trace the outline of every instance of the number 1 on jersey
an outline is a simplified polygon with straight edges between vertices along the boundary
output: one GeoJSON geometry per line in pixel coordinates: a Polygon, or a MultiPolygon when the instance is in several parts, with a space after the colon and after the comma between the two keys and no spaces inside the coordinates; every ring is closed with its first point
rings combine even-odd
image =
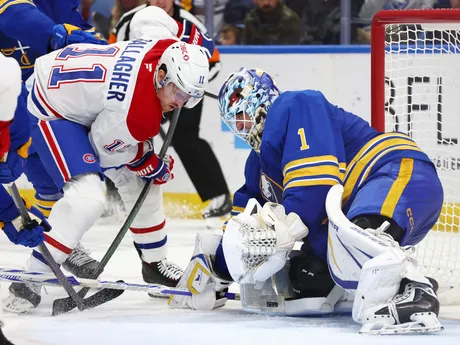
{"type": "Polygon", "coordinates": [[[297,133],[300,137],[301,143],[300,151],[301,149],[301,151],[309,149],[310,147],[307,143],[304,128],[299,128],[298,132],[297,133]]]}

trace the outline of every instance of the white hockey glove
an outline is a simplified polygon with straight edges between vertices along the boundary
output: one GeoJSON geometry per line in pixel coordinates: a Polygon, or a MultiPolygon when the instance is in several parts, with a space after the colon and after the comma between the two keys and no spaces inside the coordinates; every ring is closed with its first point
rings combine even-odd
{"type": "Polygon", "coordinates": [[[173,295],[167,303],[172,307],[189,308],[197,310],[211,310],[223,306],[227,300],[224,295],[226,290],[232,282],[218,276],[214,271],[212,263],[212,258],[215,254],[223,235],[198,233],[196,237],[196,241],[194,253],[191,260],[188,265],[177,286],[179,288],[186,288],[194,295],[190,296],[173,295]]]}
{"type": "Polygon", "coordinates": [[[250,199],[243,213],[231,218],[226,227],[223,240],[223,249],[229,271],[233,279],[240,284],[253,284],[257,287],[262,285],[266,280],[283,268],[295,242],[302,239],[308,235],[308,229],[297,214],[291,213],[286,216],[284,206],[274,203],[266,203],[262,208],[255,199],[250,199]]]}

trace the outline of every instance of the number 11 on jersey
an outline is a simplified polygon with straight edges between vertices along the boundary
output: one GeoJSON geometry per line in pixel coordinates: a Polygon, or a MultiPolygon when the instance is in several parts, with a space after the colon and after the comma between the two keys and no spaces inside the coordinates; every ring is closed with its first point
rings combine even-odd
{"type": "Polygon", "coordinates": [[[301,143],[300,151],[301,149],[301,151],[309,149],[310,147],[307,143],[304,128],[299,128],[297,133],[300,137],[301,143]]]}

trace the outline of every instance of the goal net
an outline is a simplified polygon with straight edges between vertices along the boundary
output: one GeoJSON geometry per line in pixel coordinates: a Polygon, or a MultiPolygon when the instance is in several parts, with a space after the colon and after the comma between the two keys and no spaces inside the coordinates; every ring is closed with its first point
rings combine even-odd
{"type": "Polygon", "coordinates": [[[460,10],[436,10],[401,10],[381,11],[374,18],[372,25],[372,52],[371,56],[372,76],[372,125],[379,130],[403,132],[411,136],[430,157],[436,167],[444,188],[444,203],[441,216],[433,229],[417,247],[417,258],[424,274],[436,278],[440,284],[440,298],[445,303],[460,303],[460,293],[455,300],[452,287],[460,286],[460,151],[459,147],[460,133],[460,10]]]}

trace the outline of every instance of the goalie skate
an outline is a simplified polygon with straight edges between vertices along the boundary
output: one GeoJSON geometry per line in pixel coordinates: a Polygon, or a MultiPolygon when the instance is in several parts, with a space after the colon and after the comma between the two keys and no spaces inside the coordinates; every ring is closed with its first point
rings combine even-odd
{"type": "Polygon", "coordinates": [[[387,306],[377,311],[367,318],[360,331],[361,334],[386,335],[408,333],[434,333],[444,330],[438,319],[440,304],[434,291],[429,285],[408,280],[403,278],[399,292],[387,306]]]}
{"type": "Polygon", "coordinates": [[[4,300],[3,305],[3,309],[6,311],[18,314],[22,314],[27,313],[31,310],[39,305],[41,301],[41,285],[36,284],[12,283],[9,288],[10,295],[4,300]]]}
{"type": "Polygon", "coordinates": [[[391,324],[373,323],[365,324],[361,329],[359,333],[361,334],[380,335],[386,335],[414,333],[435,333],[443,330],[444,329],[437,318],[436,314],[429,312],[427,313],[416,313],[411,316],[412,322],[408,322],[403,324],[389,325],[391,324]]]}

